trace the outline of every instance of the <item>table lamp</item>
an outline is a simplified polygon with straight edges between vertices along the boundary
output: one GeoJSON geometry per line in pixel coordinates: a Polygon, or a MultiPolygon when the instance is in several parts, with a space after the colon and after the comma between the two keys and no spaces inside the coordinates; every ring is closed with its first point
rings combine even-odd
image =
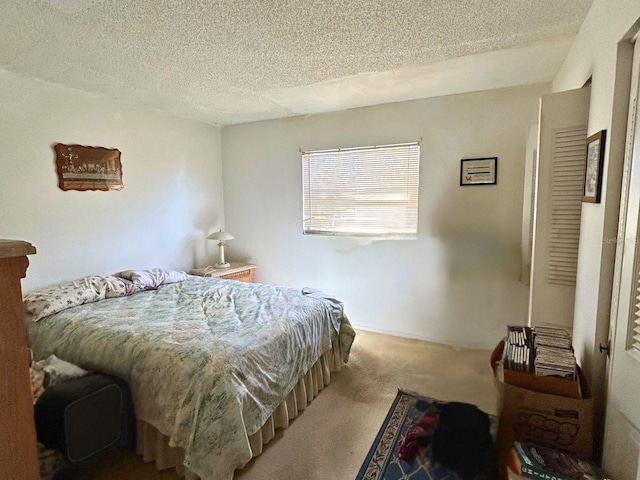
{"type": "Polygon", "coordinates": [[[206,238],[213,240],[218,240],[219,252],[219,262],[214,265],[214,268],[219,269],[224,269],[230,267],[229,263],[225,262],[224,249],[226,240],[234,239],[234,237],[230,234],[221,230],[211,234],[206,238]]]}

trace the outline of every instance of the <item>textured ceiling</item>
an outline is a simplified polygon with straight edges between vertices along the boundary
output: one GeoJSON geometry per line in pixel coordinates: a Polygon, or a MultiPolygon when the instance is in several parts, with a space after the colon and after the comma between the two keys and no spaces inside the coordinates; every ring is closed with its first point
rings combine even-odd
{"type": "Polygon", "coordinates": [[[212,123],[228,124],[432,96],[552,80],[593,0],[146,0],[1,0],[0,15],[0,65],[8,70],[113,98],[140,103],[147,106],[212,123]]]}

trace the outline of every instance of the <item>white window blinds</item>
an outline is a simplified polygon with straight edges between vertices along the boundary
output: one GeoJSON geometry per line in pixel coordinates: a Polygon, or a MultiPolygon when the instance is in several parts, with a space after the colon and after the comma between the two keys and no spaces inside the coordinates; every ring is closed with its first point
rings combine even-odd
{"type": "Polygon", "coordinates": [[[399,238],[415,238],[417,233],[418,203],[418,187],[420,146],[416,143],[306,152],[302,153],[303,187],[303,230],[305,234],[360,236],[399,238]]]}

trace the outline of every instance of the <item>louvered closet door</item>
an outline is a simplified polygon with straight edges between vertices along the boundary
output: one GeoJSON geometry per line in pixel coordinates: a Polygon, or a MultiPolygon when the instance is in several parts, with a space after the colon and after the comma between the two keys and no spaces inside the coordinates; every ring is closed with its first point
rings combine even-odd
{"type": "Polygon", "coordinates": [[[554,325],[572,329],[573,317],[584,176],[589,97],[589,87],[583,89],[557,93],[542,97],[540,108],[540,130],[534,216],[532,259],[530,286],[529,320],[532,325],[554,325]]]}
{"type": "Polygon", "coordinates": [[[637,39],[634,54],[634,71],[630,97],[628,129],[620,210],[621,214],[619,226],[618,246],[623,248],[616,251],[616,268],[613,293],[612,353],[607,406],[603,462],[608,474],[617,480],[640,479],[640,241],[640,146],[640,116],[638,99],[640,95],[640,47],[637,39]]]}
{"type": "Polygon", "coordinates": [[[636,261],[634,266],[635,272],[635,278],[633,284],[633,292],[634,298],[632,299],[631,312],[631,317],[632,321],[628,327],[627,343],[627,347],[632,350],[634,354],[640,358],[640,259],[636,252],[636,261]]]}
{"type": "Polygon", "coordinates": [[[585,159],[587,128],[583,126],[558,129],[553,132],[553,147],[550,186],[551,195],[547,281],[549,285],[561,285],[575,287],[577,268],[583,189],[585,174],[585,159]]]}

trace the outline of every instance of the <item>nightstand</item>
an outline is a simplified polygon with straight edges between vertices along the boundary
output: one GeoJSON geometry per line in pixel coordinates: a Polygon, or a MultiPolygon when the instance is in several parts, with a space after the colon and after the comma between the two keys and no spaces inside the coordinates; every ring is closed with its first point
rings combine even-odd
{"type": "Polygon", "coordinates": [[[224,269],[216,269],[212,266],[193,270],[189,272],[189,274],[198,276],[211,277],[234,280],[249,283],[255,283],[255,273],[256,265],[239,262],[230,262],[230,268],[224,269]]]}

